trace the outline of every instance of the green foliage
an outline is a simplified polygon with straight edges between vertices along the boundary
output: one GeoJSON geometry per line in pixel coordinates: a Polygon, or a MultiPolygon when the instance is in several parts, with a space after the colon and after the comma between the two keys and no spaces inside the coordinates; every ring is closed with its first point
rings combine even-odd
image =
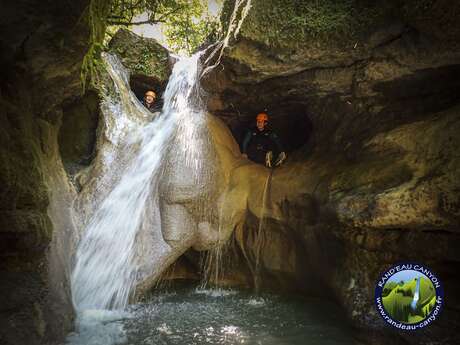
{"type": "Polygon", "coordinates": [[[253,8],[250,15],[243,25],[245,34],[249,37],[273,46],[280,46],[289,44],[301,43],[309,37],[321,36],[322,38],[352,36],[368,23],[378,19],[383,10],[384,5],[367,5],[357,0],[255,0],[253,4],[253,8]]]}
{"type": "Polygon", "coordinates": [[[215,18],[206,13],[206,7],[201,0],[191,0],[186,2],[187,10],[170,17],[166,22],[166,29],[164,32],[167,38],[168,45],[170,46],[173,51],[191,54],[196,51],[199,46],[204,43],[206,39],[213,41],[217,40],[219,34],[220,22],[215,18]]]}
{"type": "Polygon", "coordinates": [[[146,47],[142,49],[139,61],[133,66],[137,72],[144,74],[149,74],[153,73],[152,69],[149,62],[154,56],[153,52],[149,51],[150,50],[146,47]]]}
{"type": "Polygon", "coordinates": [[[398,284],[396,282],[390,281],[392,282],[387,282],[384,287],[382,293],[382,297],[386,297],[398,284]]]}
{"type": "Polygon", "coordinates": [[[416,280],[414,279],[405,283],[401,286],[400,284],[395,285],[388,282],[383,289],[393,287],[391,291],[382,299],[385,310],[395,319],[405,323],[413,323],[418,322],[430,313],[435,304],[436,298],[435,290],[431,281],[425,278],[421,278],[420,284],[419,299],[415,311],[411,309],[411,305],[416,287],[416,280]]]}
{"type": "Polygon", "coordinates": [[[432,297],[426,305],[421,308],[423,316],[426,317],[427,317],[434,308],[434,307],[436,303],[436,297],[434,294],[432,297]]]}
{"type": "MultiPolygon", "coordinates": [[[[284,30],[296,30],[303,33],[307,32],[322,33],[334,31],[345,30],[349,28],[350,24],[350,17],[354,15],[353,1],[336,1],[322,0],[324,1],[304,2],[294,8],[290,7],[293,17],[287,16],[286,19],[286,24],[284,30]]],[[[277,12],[277,16],[286,15],[283,10],[277,12]]]]}
{"type": "Polygon", "coordinates": [[[111,0],[111,8],[108,20],[108,25],[121,25],[128,26],[147,23],[153,24],[158,23],[167,23],[172,19],[176,17],[190,16],[193,17],[200,18],[205,8],[205,1],[201,0],[111,0]],[[147,20],[137,21],[139,22],[134,21],[134,17],[145,12],[148,16],[147,20]]]}
{"type": "Polygon", "coordinates": [[[94,87],[97,84],[98,74],[101,64],[100,55],[102,51],[102,47],[107,25],[107,18],[110,12],[110,0],[91,0],[87,9],[84,14],[88,22],[90,29],[89,48],[83,59],[81,70],[82,93],[84,93],[87,86],[88,79],[94,87]]]}
{"type": "MultiPolygon", "coordinates": [[[[111,0],[111,7],[110,14],[108,18],[108,25],[121,25],[128,26],[132,25],[134,17],[144,12],[149,12],[149,17],[147,20],[151,22],[158,22],[158,7],[165,1],[134,0],[111,0]]],[[[166,1],[168,3],[174,3],[174,1],[166,1]]]]}
{"type": "MultiPolygon", "coordinates": [[[[81,74],[82,89],[84,93],[89,80],[93,87],[97,87],[99,71],[102,65],[100,55],[104,48],[104,44],[108,41],[105,37],[113,35],[120,26],[129,27],[133,25],[163,23],[166,28],[165,32],[168,42],[174,51],[191,53],[209,37],[215,38],[218,32],[219,24],[216,19],[206,14],[207,7],[206,2],[199,0],[90,0],[88,7],[84,13],[84,17],[87,21],[90,29],[89,48],[83,59],[81,74]],[[133,21],[136,16],[147,12],[148,19],[140,21],[133,21]]],[[[145,52],[143,61],[139,61],[137,68],[141,71],[149,66],[146,62],[150,57],[148,52],[145,52]]]]}
{"type": "MultiPolygon", "coordinates": [[[[154,60],[158,60],[159,58],[155,53],[155,51],[151,49],[147,46],[143,46],[140,52],[139,59],[131,66],[135,72],[140,74],[151,75],[160,70],[164,70],[164,68],[154,68],[151,62],[154,60]]],[[[163,62],[167,65],[167,60],[163,62]]]]}

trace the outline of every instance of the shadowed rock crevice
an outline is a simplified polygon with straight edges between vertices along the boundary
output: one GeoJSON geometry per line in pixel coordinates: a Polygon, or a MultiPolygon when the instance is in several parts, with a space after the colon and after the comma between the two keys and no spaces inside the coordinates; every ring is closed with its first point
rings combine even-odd
{"type": "Polygon", "coordinates": [[[98,95],[93,91],[91,91],[79,98],[63,108],[63,116],[62,123],[59,130],[59,148],[62,159],[67,172],[72,175],[90,164],[95,155],[96,145],[96,134],[98,126],[100,114],[99,107],[100,100],[98,95]]]}

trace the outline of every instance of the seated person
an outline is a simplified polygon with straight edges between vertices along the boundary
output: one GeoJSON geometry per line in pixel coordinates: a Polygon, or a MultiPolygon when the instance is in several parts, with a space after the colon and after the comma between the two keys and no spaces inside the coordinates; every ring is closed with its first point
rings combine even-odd
{"type": "Polygon", "coordinates": [[[267,128],[268,116],[266,113],[259,113],[256,118],[256,126],[248,131],[245,136],[242,145],[242,153],[243,157],[248,158],[256,163],[263,164],[270,168],[273,166],[273,153],[275,150],[279,153],[276,161],[274,165],[277,166],[281,165],[286,158],[286,154],[278,137],[274,132],[267,128]]]}
{"type": "Polygon", "coordinates": [[[145,92],[144,98],[142,103],[150,112],[155,113],[159,112],[161,111],[161,107],[156,102],[156,94],[154,91],[150,90],[149,90],[145,92]]]}

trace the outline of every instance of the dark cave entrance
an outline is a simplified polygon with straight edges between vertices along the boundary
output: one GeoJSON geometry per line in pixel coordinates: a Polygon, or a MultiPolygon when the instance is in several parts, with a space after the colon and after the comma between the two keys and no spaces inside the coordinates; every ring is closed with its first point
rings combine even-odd
{"type": "Polygon", "coordinates": [[[227,114],[224,118],[241,148],[242,141],[247,130],[254,127],[256,115],[261,112],[266,112],[269,117],[269,128],[277,133],[287,153],[294,152],[307,144],[311,136],[313,129],[313,125],[307,112],[304,105],[300,104],[281,104],[259,109],[246,109],[242,112],[236,112],[232,114],[227,114]]]}
{"type": "Polygon", "coordinates": [[[163,83],[154,78],[142,75],[135,74],[130,76],[130,87],[138,99],[142,102],[144,97],[145,92],[149,90],[153,90],[156,94],[157,97],[156,100],[160,109],[163,105],[163,101],[162,97],[166,88],[166,83],[163,83]]]}

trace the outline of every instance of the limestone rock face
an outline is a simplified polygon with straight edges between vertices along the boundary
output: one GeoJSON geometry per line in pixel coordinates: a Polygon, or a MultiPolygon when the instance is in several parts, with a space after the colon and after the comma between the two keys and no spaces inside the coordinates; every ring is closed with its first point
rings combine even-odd
{"type": "Polygon", "coordinates": [[[0,140],[0,291],[0,344],[36,344],[60,342],[72,326],[73,313],[68,280],[70,265],[68,253],[72,244],[74,231],[71,219],[70,205],[75,192],[66,175],[59,150],[58,137],[66,107],[80,99],[80,68],[82,59],[87,47],[87,28],[77,21],[88,1],[75,1],[71,3],[28,1],[6,1],[2,3],[0,38],[0,90],[0,116],[2,122],[0,140]]]}
{"type": "MultiPolygon", "coordinates": [[[[61,149],[64,160],[67,156],[74,156],[86,150],[86,156],[87,166],[77,171],[75,178],[76,183],[80,190],[74,206],[78,214],[77,220],[80,224],[79,228],[83,229],[95,210],[120,179],[130,160],[137,152],[136,145],[132,145],[133,132],[138,131],[140,127],[150,122],[155,114],[150,113],[141,103],[146,90],[153,89],[157,94],[157,102],[161,104],[161,97],[171,73],[173,62],[168,50],[162,46],[154,39],[141,37],[125,29],[119,29],[109,43],[108,51],[103,54],[105,63],[106,71],[101,71],[101,87],[98,91],[101,102],[98,102],[97,131],[85,129],[81,132],[88,134],[88,132],[95,136],[94,140],[90,137],[81,138],[77,141],[78,147],[73,146],[69,150],[68,145],[62,145],[61,149]],[[95,147],[88,160],[87,144],[90,138],[95,147]]],[[[85,112],[80,108],[91,108],[94,100],[90,93],[77,109],[70,107],[69,112],[78,112],[79,118],[74,120],[81,126],[88,126],[93,122],[92,118],[82,119],[95,112],[85,112]]],[[[75,124],[72,129],[70,123],[68,129],[75,136],[75,124]]]]}
{"type": "MultiPolygon", "coordinates": [[[[333,295],[357,326],[385,330],[385,325],[375,311],[373,297],[376,282],[384,269],[397,262],[408,260],[423,262],[439,274],[449,295],[453,295],[460,284],[458,272],[460,265],[459,203],[457,135],[460,118],[459,97],[460,48],[457,39],[460,28],[453,18],[460,8],[447,2],[432,2],[419,6],[413,2],[360,5],[356,2],[269,2],[255,0],[241,28],[239,36],[224,50],[220,66],[207,74],[203,83],[210,96],[208,109],[228,125],[237,140],[241,139],[244,128],[251,126],[258,111],[268,111],[273,126],[288,149],[288,159],[282,167],[274,170],[268,197],[263,192],[269,171],[263,167],[248,163],[239,165],[232,170],[226,195],[229,213],[222,216],[235,231],[230,243],[238,263],[227,269],[229,275],[238,276],[241,285],[254,284],[249,277],[258,271],[261,286],[333,295]]],[[[459,325],[458,299],[454,297],[452,304],[444,309],[446,317],[422,336],[407,340],[414,342],[457,342],[456,335],[449,331],[448,319],[459,325]]],[[[234,3],[229,0],[224,7],[228,10],[234,3]]],[[[187,258],[193,263],[193,255],[188,253],[187,258]]]]}
{"type": "Polygon", "coordinates": [[[100,99],[96,92],[90,91],[81,98],[63,108],[64,114],[58,137],[59,143],[59,148],[62,159],[67,171],[72,175],[85,168],[90,164],[95,155],[96,133],[99,123],[99,105],[100,99]]]}
{"type": "MultiPolygon", "coordinates": [[[[217,183],[212,192],[213,215],[212,224],[197,223],[197,235],[189,245],[195,247],[179,259],[188,269],[180,275],[196,277],[197,250],[207,250],[224,260],[220,278],[227,284],[259,287],[331,296],[342,305],[355,325],[368,329],[385,329],[373,306],[374,285],[384,269],[401,260],[420,261],[434,270],[443,282],[448,303],[436,325],[406,340],[413,343],[458,344],[459,313],[460,223],[459,171],[460,87],[459,4],[451,1],[389,1],[383,2],[254,0],[238,36],[224,51],[220,66],[211,71],[202,82],[209,94],[209,131],[217,160],[214,169],[217,183]],[[253,124],[255,113],[267,111],[289,154],[285,165],[272,171],[241,158],[238,143],[245,128],[253,124]],[[226,241],[226,246],[216,248],[215,244],[226,241]]],[[[76,24],[88,1],[48,2],[21,0],[2,4],[0,39],[0,116],[2,120],[0,143],[0,344],[34,344],[58,342],[71,327],[72,313],[68,284],[69,254],[74,248],[77,231],[72,223],[71,204],[77,193],[68,176],[76,178],[82,199],[100,175],[97,148],[112,146],[107,130],[112,124],[99,120],[97,95],[80,96],[79,74],[82,58],[87,48],[87,28],[76,24]]],[[[131,85],[139,99],[148,87],[162,92],[172,67],[166,49],[121,29],[110,45],[131,71],[131,85]]],[[[178,194],[175,200],[164,200],[184,208],[192,216],[195,210],[191,199],[178,194]]],[[[225,1],[224,21],[235,1],[225,1]]]]}
{"type": "MultiPolygon", "coordinates": [[[[117,124],[107,122],[99,110],[101,97],[94,89],[81,96],[80,67],[88,46],[88,29],[86,20],[79,20],[89,1],[84,0],[71,3],[24,1],[2,3],[0,45],[1,76],[0,115],[2,119],[0,157],[0,292],[2,296],[0,304],[0,344],[59,344],[72,327],[74,313],[70,294],[69,277],[71,269],[71,259],[82,228],[89,213],[79,207],[78,201],[85,198],[85,191],[102,173],[97,163],[102,150],[113,148],[111,132],[117,124]]],[[[143,39],[122,30],[114,38],[111,47],[122,56],[134,75],[131,85],[141,98],[146,88],[154,88],[160,95],[172,70],[168,52],[153,40],[143,39]]],[[[137,119],[152,115],[139,104],[130,110],[137,119]]]]}
{"type": "Polygon", "coordinates": [[[119,29],[109,43],[109,50],[120,57],[123,65],[129,70],[131,87],[140,100],[147,89],[154,89],[160,96],[165,87],[171,72],[172,67],[174,60],[170,55],[168,50],[162,46],[154,39],[141,37],[125,29],[119,29]]]}

